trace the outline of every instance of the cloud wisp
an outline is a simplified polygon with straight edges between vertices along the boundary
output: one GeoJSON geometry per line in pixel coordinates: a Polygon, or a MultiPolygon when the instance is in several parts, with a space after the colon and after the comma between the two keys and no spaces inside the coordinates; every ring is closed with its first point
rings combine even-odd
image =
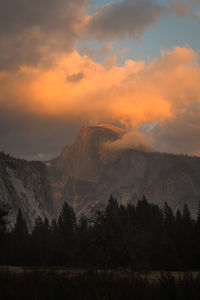
{"type": "Polygon", "coordinates": [[[134,149],[142,151],[148,151],[146,152],[153,151],[153,148],[151,144],[148,140],[144,133],[137,131],[132,131],[128,133],[123,135],[122,138],[112,142],[108,142],[104,144],[105,149],[119,151],[127,149],[134,149]]]}

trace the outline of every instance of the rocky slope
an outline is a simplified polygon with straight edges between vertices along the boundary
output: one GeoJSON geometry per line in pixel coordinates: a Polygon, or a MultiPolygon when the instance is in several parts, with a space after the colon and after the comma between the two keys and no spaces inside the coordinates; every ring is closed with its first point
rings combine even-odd
{"type": "Polygon", "coordinates": [[[16,159],[4,154],[5,153],[0,153],[0,200],[8,204],[11,208],[9,220],[12,226],[15,223],[16,215],[19,208],[21,208],[24,216],[27,222],[29,229],[33,228],[34,221],[37,216],[46,217],[50,220],[55,216],[54,208],[53,205],[51,189],[49,184],[47,171],[46,167],[43,163],[39,162],[29,162],[24,160],[16,159]]]}
{"type": "Polygon", "coordinates": [[[58,158],[47,163],[50,175],[50,179],[52,187],[55,211],[59,211],[64,201],[68,201],[78,213],[84,212],[100,202],[107,200],[111,193],[123,203],[131,201],[135,202],[145,194],[149,200],[162,206],[166,200],[174,209],[183,207],[184,203],[188,203],[193,214],[195,215],[200,197],[200,158],[181,155],[176,155],[152,152],[147,152],[130,149],[113,149],[106,146],[108,142],[116,141],[126,134],[126,131],[113,126],[106,125],[90,126],[82,127],[76,140],[72,145],[66,147],[58,158]]]}

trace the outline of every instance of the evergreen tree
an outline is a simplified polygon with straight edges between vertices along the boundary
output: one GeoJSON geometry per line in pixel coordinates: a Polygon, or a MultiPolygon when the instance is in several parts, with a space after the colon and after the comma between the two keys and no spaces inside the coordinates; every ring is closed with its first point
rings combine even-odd
{"type": "Polygon", "coordinates": [[[60,243],[59,255],[63,261],[64,264],[70,266],[75,260],[74,252],[75,244],[76,223],[76,216],[72,207],[71,207],[65,202],[62,208],[58,221],[58,228],[60,243]]]}
{"type": "Polygon", "coordinates": [[[165,202],[163,209],[164,217],[164,227],[165,235],[168,236],[166,237],[172,241],[170,242],[174,242],[175,236],[175,218],[172,210],[170,206],[165,202]]]}
{"type": "Polygon", "coordinates": [[[58,221],[59,231],[60,229],[61,234],[64,234],[62,235],[67,237],[66,238],[72,234],[75,230],[76,226],[76,216],[72,207],[69,206],[67,202],[65,202],[62,208],[58,221]]]}
{"type": "Polygon", "coordinates": [[[77,240],[76,245],[77,261],[78,265],[82,268],[87,267],[88,265],[90,266],[91,261],[91,257],[93,254],[91,250],[90,252],[90,242],[89,244],[90,235],[88,219],[86,215],[82,214],[79,219],[79,220],[77,228],[76,238],[77,240]]]}
{"type": "Polygon", "coordinates": [[[17,240],[18,239],[20,241],[26,240],[29,234],[28,232],[28,228],[25,220],[22,214],[22,210],[20,209],[19,208],[16,220],[16,222],[13,233],[17,240]]]}
{"type": "Polygon", "coordinates": [[[148,232],[150,223],[149,220],[149,205],[147,200],[145,196],[142,196],[144,197],[140,200],[138,202],[136,206],[136,225],[137,229],[145,231],[147,230],[148,232]]]}
{"type": "MultiPolygon", "coordinates": [[[[98,265],[98,267],[107,269],[108,268],[114,268],[118,264],[119,266],[119,262],[121,255],[122,247],[122,243],[124,235],[119,233],[124,229],[120,225],[120,209],[117,200],[111,195],[109,199],[106,207],[101,209],[97,208],[93,213],[92,218],[90,218],[91,224],[90,236],[91,240],[91,244],[93,249],[93,253],[96,253],[96,257],[93,257],[94,263],[98,265]]],[[[121,206],[121,212],[123,209],[121,206]]]]}
{"type": "Polygon", "coordinates": [[[8,224],[8,215],[10,210],[9,206],[2,202],[0,202],[0,243],[1,241],[1,240],[6,231],[6,228],[8,224]]]}
{"type": "Polygon", "coordinates": [[[136,213],[135,206],[133,204],[129,203],[128,204],[126,209],[127,213],[127,216],[126,216],[128,220],[129,225],[130,223],[131,228],[134,228],[136,224],[136,213]]]}
{"type": "Polygon", "coordinates": [[[193,224],[190,211],[187,204],[185,204],[183,210],[182,220],[183,222],[183,228],[184,226],[187,231],[194,229],[193,228],[193,224]]]}
{"type": "Polygon", "coordinates": [[[15,249],[13,257],[14,263],[20,265],[24,265],[28,263],[30,258],[28,253],[30,249],[29,248],[29,242],[30,242],[29,238],[29,234],[27,225],[25,220],[22,214],[22,210],[20,209],[19,208],[14,229],[11,236],[14,249],[15,249]]]}
{"type": "Polygon", "coordinates": [[[176,225],[176,241],[178,237],[181,237],[182,233],[182,215],[180,211],[181,210],[177,210],[175,219],[176,225]]]}
{"type": "Polygon", "coordinates": [[[118,199],[113,198],[113,196],[111,195],[108,201],[108,203],[105,210],[105,214],[107,222],[108,222],[112,225],[114,225],[115,221],[116,223],[118,219],[118,212],[119,206],[117,200],[118,199]]]}
{"type": "Polygon", "coordinates": [[[34,264],[45,265],[47,265],[49,262],[50,253],[52,249],[50,247],[50,228],[48,219],[46,218],[45,217],[44,222],[39,215],[35,221],[35,223],[32,234],[32,248],[33,258],[34,264]]]}
{"type": "Polygon", "coordinates": [[[9,206],[2,202],[0,202],[0,264],[5,264],[6,262],[6,257],[8,256],[9,246],[7,242],[7,234],[8,216],[10,210],[9,206]]]}
{"type": "Polygon", "coordinates": [[[86,215],[82,214],[81,215],[79,219],[79,221],[78,228],[80,232],[83,232],[87,231],[88,227],[88,219],[86,215]]]}
{"type": "Polygon", "coordinates": [[[197,218],[195,224],[195,231],[194,235],[195,239],[195,256],[196,268],[199,269],[200,269],[200,254],[199,256],[200,252],[200,204],[199,202],[197,214],[197,218]]]}
{"type": "Polygon", "coordinates": [[[176,235],[176,222],[174,214],[171,207],[165,202],[164,206],[163,207],[163,234],[161,240],[159,255],[160,263],[160,268],[166,270],[171,270],[176,269],[178,259],[177,256],[177,251],[175,243],[176,235]]]}
{"type": "Polygon", "coordinates": [[[200,203],[199,201],[197,213],[196,224],[196,228],[200,228],[200,203]]]}
{"type": "Polygon", "coordinates": [[[122,204],[119,205],[117,200],[111,196],[108,201],[107,206],[96,208],[90,218],[83,215],[80,216],[78,223],[76,223],[76,216],[73,209],[66,203],[63,206],[58,221],[53,220],[50,226],[48,219],[42,220],[40,216],[35,220],[35,224],[30,238],[26,223],[21,210],[18,211],[15,227],[12,231],[6,231],[7,213],[0,209],[0,235],[6,237],[4,247],[4,249],[1,243],[0,253],[1,263],[20,265],[30,264],[37,265],[58,265],[83,268],[91,267],[100,268],[114,268],[121,267],[136,270],[149,270],[158,269],[175,270],[196,268],[200,268],[200,261],[199,257],[200,247],[200,204],[198,210],[197,219],[195,223],[191,216],[188,206],[185,205],[182,213],[178,210],[175,217],[170,206],[166,202],[162,211],[157,205],[148,202],[145,197],[138,201],[136,206],[130,203],[126,207],[122,204]]]}
{"type": "Polygon", "coordinates": [[[188,204],[185,204],[183,209],[182,220],[182,241],[183,252],[182,250],[183,256],[183,264],[184,268],[192,268],[193,266],[194,248],[194,225],[193,221],[191,217],[190,211],[187,205],[188,204]]]}
{"type": "Polygon", "coordinates": [[[177,252],[177,261],[176,265],[177,269],[181,269],[180,268],[183,264],[182,260],[183,254],[183,228],[182,223],[183,223],[182,219],[182,215],[180,211],[181,210],[177,210],[175,218],[175,244],[177,252]]]}
{"type": "Polygon", "coordinates": [[[50,263],[53,265],[58,265],[62,264],[62,259],[60,249],[60,236],[59,232],[58,225],[55,219],[53,219],[51,223],[50,230],[50,250],[51,248],[50,255],[50,263]]]}

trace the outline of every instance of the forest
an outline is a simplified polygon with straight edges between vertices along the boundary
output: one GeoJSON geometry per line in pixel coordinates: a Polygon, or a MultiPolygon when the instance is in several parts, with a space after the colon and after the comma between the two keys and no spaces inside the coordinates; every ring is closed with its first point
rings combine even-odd
{"type": "Polygon", "coordinates": [[[65,202],[57,220],[53,220],[50,224],[47,219],[37,218],[32,232],[29,232],[27,225],[21,210],[18,211],[15,227],[11,228],[8,223],[9,208],[7,208],[5,204],[1,203],[0,212],[0,265],[25,266],[62,266],[73,269],[90,270],[113,270],[117,269],[130,270],[136,272],[146,270],[160,270],[171,271],[200,270],[200,206],[197,212],[197,216],[194,220],[191,216],[188,206],[185,204],[182,211],[178,210],[174,213],[172,209],[166,202],[161,209],[158,205],[151,203],[144,197],[135,204],[131,203],[125,205],[117,203],[119,202],[111,195],[106,205],[92,210],[89,215],[82,215],[77,217],[72,207],[65,202]]]}

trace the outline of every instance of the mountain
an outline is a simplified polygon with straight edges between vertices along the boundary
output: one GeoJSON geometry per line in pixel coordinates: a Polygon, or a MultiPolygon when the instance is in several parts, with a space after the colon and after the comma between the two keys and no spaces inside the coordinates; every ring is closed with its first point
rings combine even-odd
{"type": "Polygon", "coordinates": [[[125,204],[131,201],[135,203],[144,195],[152,202],[162,206],[165,201],[175,210],[183,207],[186,202],[189,206],[193,216],[195,216],[200,198],[200,158],[187,156],[145,151],[139,144],[137,150],[126,147],[115,147],[122,144],[128,132],[115,126],[103,124],[104,125],[81,127],[77,138],[73,144],[65,147],[59,157],[46,163],[40,162],[30,162],[12,157],[0,152],[0,200],[9,204],[11,208],[10,219],[11,224],[14,224],[18,209],[21,208],[30,230],[33,226],[36,216],[46,217],[50,220],[57,217],[64,202],[67,201],[75,210],[79,214],[88,212],[91,208],[106,202],[111,194],[121,202],[125,204]]]}
{"type": "Polygon", "coordinates": [[[131,201],[135,202],[144,195],[152,202],[162,206],[166,200],[171,205],[174,210],[181,209],[186,202],[189,206],[193,215],[195,215],[200,197],[200,157],[190,157],[186,155],[177,155],[154,152],[141,151],[141,146],[137,149],[121,148],[110,147],[109,145],[114,145],[116,141],[121,140],[128,132],[112,125],[99,125],[97,126],[85,126],[80,129],[78,136],[74,143],[65,147],[60,156],[54,160],[46,163],[49,171],[54,201],[54,207],[57,213],[58,213],[64,201],[68,201],[78,213],[86,212],[94,206],[106,201],[112,193],[121,202],[125,204],[131,201]]]}
{"type": "Polygon", "coordinates": [[[41,216],[42,218],[46,217],[50,220],[55,217],[55,213],[53,205],[52,195],[51,188],[49,184],[48,174],[46,166],[40,162],[30,162],[23,160],[14,158],[1,152],[0,155],[0,200],[8,204],[11,209],[9,216],[9,220],[12,226],[15,222],[16,216],[19,208],[21,208],[23,215],[25,218],[29,229],[32,229],[36,217],[41,216]]]}

